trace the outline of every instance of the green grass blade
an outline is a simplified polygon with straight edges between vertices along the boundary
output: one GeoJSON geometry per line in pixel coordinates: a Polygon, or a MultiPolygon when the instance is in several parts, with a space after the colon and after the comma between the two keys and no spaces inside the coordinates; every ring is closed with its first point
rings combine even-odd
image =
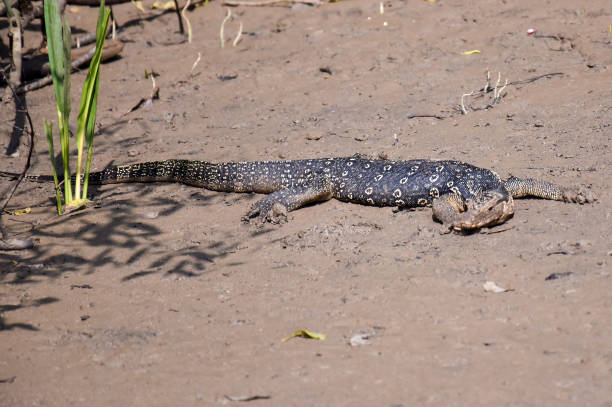
{"type": "Polygon", "coordinates": [[[55,157],[54,151],[53,132],[53,126],[45,120],[44,123],[45,132],[47,140],[49,152],[50,157],[52,165],[52,172],[54,180],[55,187],[56,193],[56,198],[58,214],[61,215],[62,211],[61,195],[60,192],[58,179],[57,174],[54,163],[55,157]]]}
{"type": "MultiPolygon", "coordinates": [[[[101,61],[101,57],[108,26],[110,11],[104,9],[104,1],[101,1],[97,27],[96,32],[96,49],[90,63],[88,74],[83,86],[82,96],[79,111],[77,129],[77,146],[79,153],[79,161],[77,165],[77,175],[80,175],[81,154],[83,145],[83,137],[87,137],[88,148],[83,190],[82,199],[86,199],[88,178],[93,148],[93,139],[95,131],[95,125],[97,105],[97,100],[99,88],[99,69],[101,61]]],[[[80,189],[77,189],[76,196],[79,196],[80,189]]]]}
{"type": "Polygon", "coordinates": [[[62,40],[62,23],[58,8],[57,0],[44,0],[44,15],[46,32],[48,44],[47,43],[49,61],[58,110],[64,105],[64,78],[62,40]]]}
{"type": "Polygon", "coordinates": [[[48,45],[48,51],[50,67],[56,97],[56,101],[58,116],[58,124],[60,136],[60,142],[64,174],[64,197],[66,204],[72,200],[72,191],[70,177],[69,152],[69,130],[68,126],[70,111],[70,29],[66,21],[63,21],[60,15],[58,5],[58,0],[44,0],[44,14],[48,45]]]}
{"type": "Polygon", "coordinates": [[[82,199],[87,199],[88,179],[90,171],[91,162],[93,151],[93,141],[95,130],[95,123],[97,107],[97,103],[99,83],[99,75],[97,76],[94,91],[92,104],[91,109],[92,107],[93,114],[89,116],[87,124],[86,134],[87,138],[87,147],[88,145],[84,179],[83,188],[83,192],[82,199]]]}
{"type": "Polygon", "coordinates": [[[71,49],[72,45],[71,36],[71,30],[67,19],[63,18],[63,58],[64,80],[64,85],[63,89],[64,93],[63,106],[63,113],[66,118],[66,124],[71,112],[70,94],[71,88],[71,71],[72,67],[71,60],[71,49]]]}
{"type": "Polygon", "coordinates": [[[13,17],[14,13],[13,13],[11,5],[9,1],[10,0],[3,0],[3,4],[5,5],[5,9],[8,17],[10,18],[13,17]]]}
{"type": "Polygon", "coordinates": [[[102,44],[103,43],[107,33],[108,20],[106,22],[103,20],[107,19],[110,14],[110,10],[105,10],[105,1],[101,0],[99,10],[98,18],[96,28],[96,42],[98,45],[98,41],[102,40],[102,44]]]}
{"type": "Polygon", "coordinates": [[[65,194],[64,199],[67,204],[73,199],[72,192],[72,186],[70,168],[70,142],[69,119],[71,110],[70,99],[70,93],[71,85],[70,81],[71,71],[71,32],[70,27],[65,17],[63,20],[63,39],[62,43],[63,57],[64,80],[63,89],[64,93],[62,110],[63,122],[61,125],[61,133],[62,155],[64,171],[64,184],[65,194]]]}

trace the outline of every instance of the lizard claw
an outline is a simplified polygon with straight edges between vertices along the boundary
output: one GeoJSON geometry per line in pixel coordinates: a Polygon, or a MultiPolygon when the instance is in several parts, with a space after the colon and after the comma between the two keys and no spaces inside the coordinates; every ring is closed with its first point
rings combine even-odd
{"type": "Polygon", "coordinates": [[[597,200],[597,199],[593,193],[589,188],[583,187],[577,188],[566,188],[563,192],[563,200],[566,202],[583,204],[587,203],[591,203],[597,200]]]}
{"type": "Polygon", "coordinates": [[[253,218],[257,218],[258,223],[261,225],[267,222],[274,224],[279,224],[286,223],[288,211],[285,205],[266,198],[264,198],[254,204],[248,212],[243,216],[243,221],[248,222],[253,218]]]}
{"type": "Polygon", "coordinates": [[[445,235],[450,233],[454,231],[455,230],[453,226],[448,224],[443,224],[438,230],[440,235],[445,235]]]}

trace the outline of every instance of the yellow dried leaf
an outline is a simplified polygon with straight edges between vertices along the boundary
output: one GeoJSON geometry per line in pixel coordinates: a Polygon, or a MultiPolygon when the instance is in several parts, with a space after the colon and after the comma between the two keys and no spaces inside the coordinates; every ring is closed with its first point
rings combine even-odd
{"type": "Polygon", "coordinates": [[[481,52],[480,50],[468,50],[470,51],[465,51],[460,54],[462,55],[468,55],[477,54],[481,52]]]}
{"type": "Polygon", "coordinates": [[[144,8],[141,0],[132,0],[132,2],[137,9],[143,12],[146,12],[144,8]]]}
{"type": "Polygon", "coordinates": [[[9,210],[5,210],[5,212],[11,215],[18,216],[26,214],[28,214],[31,212],[31,208],[27,207],[27,208],[15,210],[13,211],[9,210]]]}
{"type": "Polygon", "coordinates": [[[80,209],[84,208],[90,201],[86,199],[74,199],[69,203],[65,205],[63,214],[68,214],[80,209]]]}
{"type": "Polygon", "coordinates": [[[314,333],[307,330],[298,330],[294,332],[290,335],[291,336],[282,339],[282,342],[285,342],[295,337],[299,337],[311,339],[324,340],[326,339],[327,335],[323,333],[314,333]]]}
{"type": "Polygon", "coordinates": [[[176,10],[176,7],[174,1],[168,1],[164,3],[163,3],[159,1],[155,1],[150,8],[155,9],[172,10],[176,10]]]}

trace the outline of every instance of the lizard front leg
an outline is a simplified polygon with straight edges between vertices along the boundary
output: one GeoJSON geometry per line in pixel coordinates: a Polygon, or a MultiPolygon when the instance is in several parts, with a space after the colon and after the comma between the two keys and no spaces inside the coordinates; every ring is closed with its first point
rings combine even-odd
{"type": "Polygon", "coordinates": [[[512,197],[497,191],[492,191],[473,198],[464,199],[455,193],[443,195],[433,201],[433,216],[444,224],[441,233],[447,233],[453,230],[457,231],[478,229],[484,227],[488,227],[500,224],[506,221],[514,212],[514,203],[512,197]]]}

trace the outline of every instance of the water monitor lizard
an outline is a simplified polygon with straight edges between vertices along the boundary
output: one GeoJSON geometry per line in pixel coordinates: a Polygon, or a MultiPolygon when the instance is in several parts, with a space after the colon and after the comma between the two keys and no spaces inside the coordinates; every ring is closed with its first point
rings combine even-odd
{"type": "Polygon", "coordinates": [[[574,189],[535,179],[510,177],[504,181],[493,171],[457,161],[447,160],[443,161],[425,160],[391,161],[355,155],[351,157],[277,161],[233,162],[215,163],[185,160],[168,160],[109,167],[99,172],[90,173],[91,184],[108,184],[130,182],[178,182],[215,191],[234,192],[252,192],[269,194],[252,206],[244,218],[258,217],[262,221],[276,222],[286,217],[286,213],[311,203],[333,199],[366,205],[406,208],[428,206],[432,207],[434,217],[444,224],[444,230],[469,230],[501,224],[514,214],[514,199],[528,196],[568,202],[584,203],[594,200],[590,191],[574,189]]]}

